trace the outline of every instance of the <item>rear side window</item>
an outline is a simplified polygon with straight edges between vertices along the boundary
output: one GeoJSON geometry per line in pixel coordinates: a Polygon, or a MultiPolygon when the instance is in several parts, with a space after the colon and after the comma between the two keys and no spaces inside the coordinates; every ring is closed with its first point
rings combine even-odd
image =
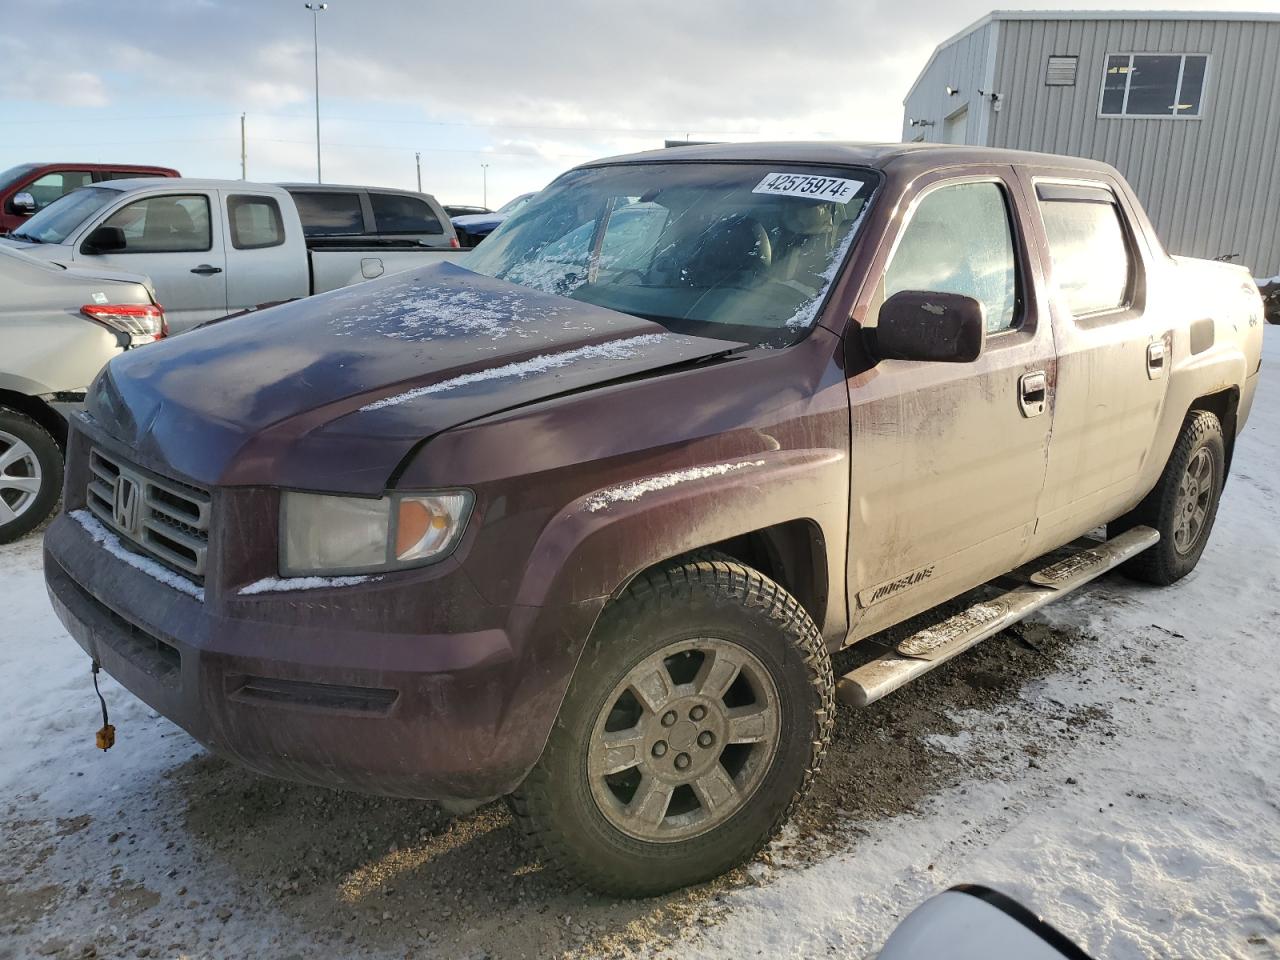
{"type": "Polygon", "coordinates": [[[1060,294],[1073,315],[1078,317],[1121,310],[1129,304],[1133,272],[1132,258],[1118,209],[1113,202],[1082,199],[1054,199],[1041,193],[1041,209],[1050,248],[1054,278],[1060,294]]]}
{"type": "Polygon", "coordinates": [[[234,195],[227,198],[228,219],[232,244],[235,249],[255,249],[282,245],[285,239],[282,216],[277,201],[272,197],[244,195],[234,195]]]}
{"type": "Polygon", "coordinates": [[[374,216],[376,232],[380,234],[442,234],[444,229],[429,204],[417,198],[403,195],[370,192],[369,196],[374,216]]]}
{"type": "Polygon", "coordinates": [[[23,189],[32,194],[35,200],[37,210],[42,209],[73,190],[89,185],[93,182],[91,173],[84,171],[60,171],[42,175],[23,189]]]}
{"type": "Polygon", "coordinates": [[[170,195],[145,198],[129,204],[110,216],[103,226],[119,227],[124,235],[127,247],[119,253],[145,253],[209,251],[212,247],[209,200],[205,195],[170,195]]]}
{"type": "Polygon", "coordinates": [[[933,190],[920,201],[907,224],[884,276],[885,299],[905,290],[966,295],[979,301],[985,306],[987,333],[996,333],[1013,328],[1017,320],[1018,295],[1016,260],[1007,204],[1003,188],[994,182],[958,183],[933,190]]]}
{"type": "Polygon", "coordinates": [[[305,236],[311,237],[359,235],[365,233],[363,212],[358,192],[292,192],[302,224],[305,236]]]}

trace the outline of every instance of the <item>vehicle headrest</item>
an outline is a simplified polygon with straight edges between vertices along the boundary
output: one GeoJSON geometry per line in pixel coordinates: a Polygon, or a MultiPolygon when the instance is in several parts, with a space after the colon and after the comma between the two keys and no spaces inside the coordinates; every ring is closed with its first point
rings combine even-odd
{"type": "Polygon", "coordinates": [[[827,203],[812,203],[792,198],[783,198],[784,203],[780,219],[782,226],[791,233],[808,236],[824,234],[832,230],[833,222],[831,206],[827,203]]]}

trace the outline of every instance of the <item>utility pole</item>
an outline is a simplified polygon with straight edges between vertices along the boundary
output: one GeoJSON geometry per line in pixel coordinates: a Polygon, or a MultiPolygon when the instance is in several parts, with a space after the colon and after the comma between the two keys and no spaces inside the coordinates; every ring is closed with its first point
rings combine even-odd
{"type": "Polygon", "coordinates": [[[420,152],[415,152],[415,161],[417,173],[417,192],[421,194],[422,190],[421,167],[420,162],[420,152]]]}
{"type": "Polygon", "coordinates": [[[482,171],[483,195],[482,205],[487,208],[487,171],[489,164],[487,163],[481,163],[482,171]]]}
{"type": "Polygon", "coordinates": [[[246,115],[242,112],[240,120],[241,158],[241,180],[247,180],[246,120],[246,115]]]}
{"type": "Polygon", "coordinates": [[[328,4],[307,2],[303,6],[313,14],[313,40],[314,62],[315,92],[316,159],[317,167],[317,183],[322,183],[321,162],[320,127],[320,98],[318,56],[318,19],[319,13],[327,9],[328,4]]]}

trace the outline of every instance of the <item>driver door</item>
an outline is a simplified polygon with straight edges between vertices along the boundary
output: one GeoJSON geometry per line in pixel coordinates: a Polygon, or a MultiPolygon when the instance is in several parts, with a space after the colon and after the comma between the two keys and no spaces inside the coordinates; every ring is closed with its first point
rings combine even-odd
{"type": "Polygon", "coordinates": [[[213,229],[210,195],[203,193],[154,195],[131,201],[113,212],[103,221],[103,226],[120,227],[125,241],[124,249],[105,254],[86,254],[77,251],[77,258],[96,263],[108,263],[123,270],[147,275],[155,286],[157,300],[164,308],[171,332],[180,333],[200,323],[225,316],[227,312],[227,286],[225,250],[221,231],[213,229]]]}
{"type": "Polygon", "coordinates": [[[986,345],[979,359],[970,363],[882,360],[861,371],[854,367],[848,382],[852,416],[852,449],[848,584],[853,640],[885,628],[1018,566],[1029,547],[1044,481],[1051,428],[1055,353],[1047,310],[1036,298],[1038,267],[1024,240],[1023,195],[1010,167],[990,166],[951,170],[917,180],[902,199],[898,231],[888,230],[872,268],[877,281],[863,293],[853,315],[866,328],[874,328],[882,302],[902,289],[963,294],[981,301],[986,310],[986,345]]]}

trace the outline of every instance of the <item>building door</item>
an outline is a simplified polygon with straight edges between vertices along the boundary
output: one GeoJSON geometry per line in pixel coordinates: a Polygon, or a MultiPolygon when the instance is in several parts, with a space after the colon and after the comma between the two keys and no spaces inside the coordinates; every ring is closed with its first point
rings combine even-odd
{"type": "Polygon", "coordinates": [[[967,144],[967,105],[947,117],[944,122],[944,139],[947,144],[967,144]]]}

